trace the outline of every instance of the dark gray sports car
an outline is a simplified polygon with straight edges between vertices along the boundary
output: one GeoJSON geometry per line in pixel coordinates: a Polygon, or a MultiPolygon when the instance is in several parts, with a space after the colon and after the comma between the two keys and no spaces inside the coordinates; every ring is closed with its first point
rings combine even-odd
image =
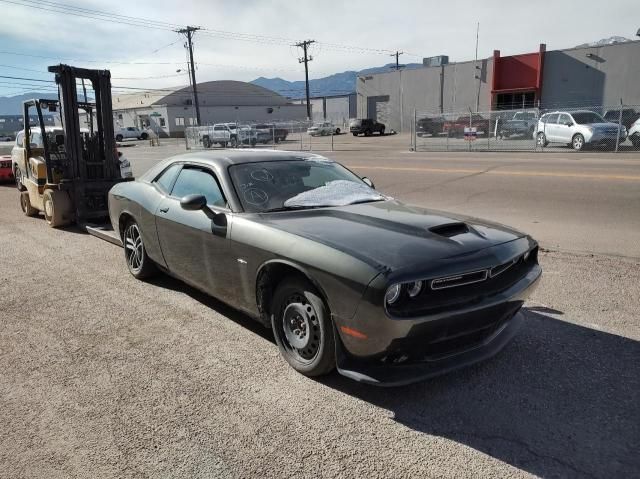
{"type": "Polygon", "coordinates": [[[272,330],[281,353],[291,366],[305,375],[316,376],[338,369],[341,374],[359,381],[382,385],[403,384],[436,375],[491,357],[510,341],[523,321],[519,310],[541,276],[537,243],[528,236],[507,227],[467,217],[405,205],[376,191],[369,180],[360,178],[340,164],[314,154],[281,151],[225,150],[180,155],[160,162],[135,182],[118,183],[109,193],[109,208],[112,225],[122,240],[128,268],[140,280],[160,269],[252,316],[272,330]]]}

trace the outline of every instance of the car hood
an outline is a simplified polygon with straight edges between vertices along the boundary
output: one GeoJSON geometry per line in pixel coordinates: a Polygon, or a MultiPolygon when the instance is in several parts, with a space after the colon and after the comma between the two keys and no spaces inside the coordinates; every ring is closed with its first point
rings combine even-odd
{"type": "Polygon", "coordinates": [[[599,122],[597,123],[579,124],[582,126],[587,126],[591,127],[595,129],[615,129],[619,128],[617,123],[605,122],[599,122]]]}
{"type": "Polygon", "coordinates": [[[407,205],[394,200],[331,208],[323,208],[308,210],[257,214],[262,222],[270,226],[326,245],[360,259],[377,268],[395,270],[427,263],[434,260],[462,256],[525,236],[524,234],[508,227],[478,219],[407,205]]]}

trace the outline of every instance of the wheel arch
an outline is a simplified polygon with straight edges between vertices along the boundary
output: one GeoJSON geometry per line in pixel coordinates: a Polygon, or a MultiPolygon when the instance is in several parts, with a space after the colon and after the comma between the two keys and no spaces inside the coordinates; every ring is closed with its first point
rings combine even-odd
{"type": "Polygon", "coordinates": [[[120,240],[124,242],[124,228],[129,220],[137,221],[135,217],[129,210],[125,210],[119,213],[118,220],[118,233],[120,240]]]}
{"type": "Polygon", "coordinates": [[[278,285],[288,276],[293,275],[297,275],[301,276],[307,280],[314,286],[330,313],[330,305],[328,298],[324,289],[304,267],[294,262],[283,259],[274,259],[266,262],[261,265],[256,273],[255,286],[255,299],[261,322],[270,326],[271,303],[275,291],[278,285]]]}

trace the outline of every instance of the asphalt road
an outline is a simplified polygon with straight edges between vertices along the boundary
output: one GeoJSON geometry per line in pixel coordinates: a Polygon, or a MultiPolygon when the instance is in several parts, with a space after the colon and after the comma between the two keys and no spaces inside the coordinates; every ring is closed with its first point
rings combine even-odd
{"type": "MultiPolygon", "coordinates": [[[[525,309],[527,321],[519,336],[498,356],[482,364],[424,383],[390,390],[366,387],[334,375],[318,380],[307,379],[290,369],[279,355],[270,333],[243,315],[171,278],[163,277],[141,283],[128,274],[120,249],[74,229],[50,230],[42,219],[22,216],[15,188],[0,185],[0,317],[0,477],[529,477],[637,477],[640,473],[640,325],[640,269],[637,207],[640,184],[640,159],[634,156],[564,155],[553,157],[506,155],[440,155],[404,152],[390,141],[388,145],[364,145],[359,152],[338,151],[331,155],[373,178],[379,189],[407,201],[474,214],[513,224],[533,233],[550,249],[540,255],[545,277],[525,309]],[[591,214],[604,224],[587,221],[591,214]]],[[[137,174],[180,147],[168,145],[153,149],[139,146],[125,150],[137,174]]]]}

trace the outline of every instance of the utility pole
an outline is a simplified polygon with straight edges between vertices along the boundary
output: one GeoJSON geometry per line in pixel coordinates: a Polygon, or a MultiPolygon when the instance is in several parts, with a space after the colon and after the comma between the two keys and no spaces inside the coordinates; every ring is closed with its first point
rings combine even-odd
{"type": "Polygon", "coordinates": [[[401,51],[396,51],[396,52],[390,55],[390,56],[395,57],[396,61],[395,69],[396,71],[400,69],[399,60],[399,56],[405,53],[401,51]]]}
{"type": "Polygon", "coordinates": [[[301,58],[299,58],[299,63],[304,63],[305,67],[305,80],[306,92],[307,114],[307,120],[311,120],[311,113],[310,96],[309,87],[308,66],[308,62],[313,60],[313,57],[308,55],[308,46],[315,42],[315,40],[306,40],[296,44],[294,46],[303,48],[303,52],[304,56],[301,58]]]}
{"type": "Polygon", "coordinates": [[[193,55],[193,49],[192,38],[194,33],[201,29],[198,27],[187,26],[186,28],[180,29],[175,32],[183,34],[187,37],[187,43],[189,51],[190,65],[191,80],[194,98],[195,107],[196,113],[196,118],[197,126],[200,126],[201,122],[200,110],[199,105],[196,82],[195,75],[195,71],[193,55]]]}

